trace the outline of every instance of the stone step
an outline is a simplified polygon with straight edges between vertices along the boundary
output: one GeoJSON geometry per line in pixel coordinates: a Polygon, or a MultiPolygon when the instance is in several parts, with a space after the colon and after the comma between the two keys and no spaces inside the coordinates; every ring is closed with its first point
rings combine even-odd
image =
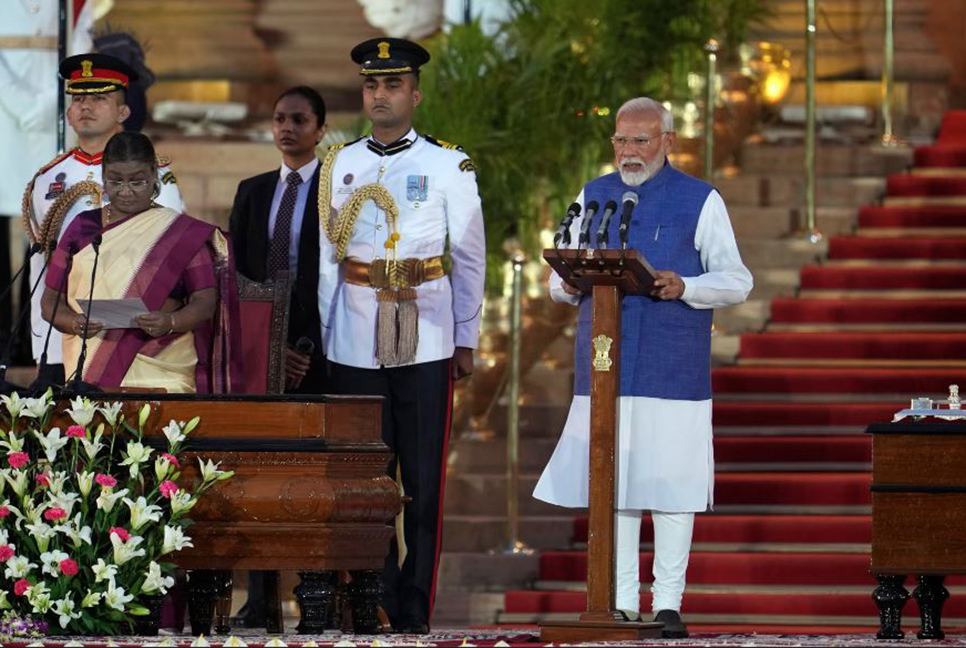
{"type": "MultiPolygon", "coordinates": [[[[913,151],[910,147],[846,146],[833,144],[818,147],[816,153],[816,170],[820,177],[843,176],[859,177],[881,176],[904,171],[913,164],[913,151]]],[[[802,176],[804,164],[804,145],[747,144],[740,150],[739,163],[743,174],[754,175],[783,175],[802,176]]]]}
{"type": "MultiPolygon", "coordinates": [[[[804,207],[738,205],[730,206],[731,221],[736,237],[740,241],[747,237],[755,237],[779,239],[791,236],[804,228],[804,207]]],[[[846,234],[853,232],[858,220],[857,208],[850,206],[821,206],[816,209],[816,224],[819,230],[826,235],[846,234]]]]}
{"type": "MultiPolygon", "coordinates": [[[[442,551],[447,552],[471,552],[486,553],[492,551],[502,552],[508,545],[506,513],[489,516],[477,515],[470,510],[463,514],[448,514],[444,517],[443,544],[442,551]]],[[[518,519],[518,539],[529,547],[538,550],[552,550],[572,546],[574,523],[574,515],[559,515],[560,512],[566,513],[566,509],[559,509],[557,517],[539,517],[525,516],[518,519]]]]}
{"type": "Polygon", "coordinates": [[[800,268],[806,265],[818,263],[828,255],[828,241],[824,240],[814,243],[801,237],[795,238],[780,239],[754,238],[745,236],[741,238],[738,242],[742,258],[746,266],[755,273],[765,269],[776,268],[800,268]]]}
{"type": "Polygon", "coordinates": [[[741,304],[723,309],[716,309],[714,315],[714,326],[716,330],[726,334],[734,335],[746,332],[760,331],[764,328],[770,316],[770,300],[752,298],[741,304]]]}
{"type": "MultiPolygon", "coordinates": [[[[741,206],[803,207],[805,199],[805,179],[803,171],[800,175],[743,174],[730,178],[716,179],[716,187],[724,198],[734,221],[734,212],[741,206]]],[[[821,207],[858,207],[878,201],[885,193],[885,177],[828,177],[817,179],[817,204],[821,207]]]]}

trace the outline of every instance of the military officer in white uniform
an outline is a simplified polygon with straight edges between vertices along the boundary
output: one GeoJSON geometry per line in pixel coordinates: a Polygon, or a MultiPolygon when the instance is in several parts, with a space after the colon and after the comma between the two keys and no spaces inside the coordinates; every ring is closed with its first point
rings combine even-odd
{"type": "MultiPolygon", "coordinates": [[[[125,103],[125,88],[138,77],[131,68],[115,57],[103,54],[84,54],[67,58],[60,64],[60,74],[65,79],[66,91],[71,97],[67,119],[77,138],[78,145],[41,168],[28,185],[24,197],[24,225],[32,242],[40,243],[44,251],[49,250],[77,214],[95,207],[107,196],[102,194],[101,159],[104,147],[113,134],[123,131],[123,123],[130,113],[125,103]]],[[[63,384],[65,379],[61,354],[61,335],[56,329],[50,330],[50,342],[46,343],[49,326],[41,317],[40,299],[43,292],[42,287],[33,293],[31,301],[31,335],[34,358],[41,365],[40,383],[63,384]],[[46,364],[41,361],[46,348],[46,364]]],[[[159,190],[155,200],[158,204],[183,212],[183,203],[169,160],[158,158],[159,190]]],[[[37,254],[31,259],[30,270],[31,286],[42,280],[45,266],[45,254],[37,254]]]]}
{"type": "Polygon", "coordinates": [[[388,38],[368,40],[352,50],[352,59],[362,66],[364,108],[373,126],[371,136],[330,150],[323,162],[320,184],[320,312],[326,356],[330,361],[330,384],[341,393],[385,395],[383,438],[397,455],[389,471],[412,501],[405,505],[384,570],[384,607],[394,629],[411,632],[428,632],[439,552],[444,468],[449,431],[453,381],[471,373],[479,334],[485,270],[485,247],[483,221],[473,161],[457,147],[417,133],[412,127],[413,112],[422,99],[417,74],[430,55],[416,43],[388,38]],[[448,244],[451,261],[448,275],[442,259],[448,244]]]}

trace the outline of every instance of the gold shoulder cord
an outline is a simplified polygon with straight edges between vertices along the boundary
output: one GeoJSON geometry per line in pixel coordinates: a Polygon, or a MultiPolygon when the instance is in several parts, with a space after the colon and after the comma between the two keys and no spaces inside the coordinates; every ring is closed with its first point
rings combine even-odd
{"type": "MultiPolygon", "coordinates": [[[[34,242],[40,243],[43,247],[44,254],[49,254],[49,242],[52,238],[56,241],[67,213],[75,204],[78,200],[85,196],[93,197],[97,206],[102,205],[103,189],[100,184],[93,181],[86,180],[74,184],[54,201],[34,235],[34,242]]],[[[29,221],[34,221],[26,207],[24,216],[25,224],[29,221]]],[[[29,204],[25,195],[25,205],[29,204]]]]}
{"type": "Polygon", "coordinates": [[[321,224],[330,242],[336,246],[336,261],[341,262],[345,257],[349,241],[353,233],[357,219],[365,202],[371,200],[385,212],[391,234],[386,243],[387,257],[395,258],[395,244],[400,237],[396,230],[396,221],[400,213],[393,197],[385,187],[376,183],[366,184],[357,189],[344,204],[334,219],[331,215],[331,177],[338,150],[330,150],[324,159],[320,173],[318,201],[321,224]]]}

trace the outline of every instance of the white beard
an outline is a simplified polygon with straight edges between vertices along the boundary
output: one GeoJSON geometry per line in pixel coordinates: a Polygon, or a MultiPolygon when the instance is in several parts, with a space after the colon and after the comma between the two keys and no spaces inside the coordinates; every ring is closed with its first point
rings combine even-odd
{"type": "Polygon", "coordinates": [[[622,181],[629,186],[639,186],[652,177],[663,167],[665,160],[662,156],[654,159],[650,164],[645,164],[638,158],[629,159],[621,163],[619,171],[622,181]],[[630,172],[625,170],[624,165],[633,163],[642,164],[642,170],[638,172],[630,172]]]}

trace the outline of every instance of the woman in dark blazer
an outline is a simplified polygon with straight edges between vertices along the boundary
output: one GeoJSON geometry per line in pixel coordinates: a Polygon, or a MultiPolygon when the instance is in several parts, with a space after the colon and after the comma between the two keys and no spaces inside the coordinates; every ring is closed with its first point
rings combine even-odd
{"type": "Polygon", "coordinates": [[[273,113],[273,133],[275,143],[282,155],[282,167],[244,180],[239,184],[230,218],[230,229],[234,244],[237,271],[253,281],[262,282],[271,280],[277,272],[284,270],[294,279],[291,301],[289,330],[285,361],[286,391],[300,393],[321,393],[325,387],[325,364],[322,352],[321,329],[318,308],[319,248],[319,218],[317,201],[319,177],[319,161],[315,152],[326,131],[324,101],[317,91],[305,86],[297,86],[284,91],[276,101],[273,113]]]}

